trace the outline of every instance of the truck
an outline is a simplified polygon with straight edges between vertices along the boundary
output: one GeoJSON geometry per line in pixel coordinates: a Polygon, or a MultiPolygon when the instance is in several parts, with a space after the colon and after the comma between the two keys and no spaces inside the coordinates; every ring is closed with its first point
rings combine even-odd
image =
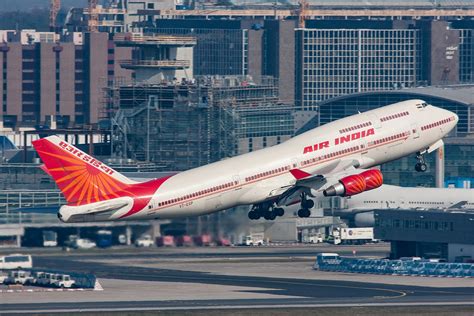
{"type": "Polygon", "coordinates": [[[322,243],[323,241],[323,235],[320,233],[311,233],[311,234],[304,236],[302,242],[304,243],[308,243],[313,244],[322,243]]]}
{"type": "Polygon", "coordinates": [[[112,245],[112,240],[113,234],[112,236],[112,231],[108,230],[101,230],[97,231],[97,246],[100,248],[104,248],[111,247],[112,245]]]}
{"type": "Polygon", "coordinates": [[[53,231],[43,231],[43,247],[55,247],[58,245],[57,240],[57,233],[53,231]]]}
{"type": "Polygon", "coordinates": [[[374,239],[373,227],[355,228],[348,228],[342,227],[337,229],[333,232],[334,240],[334,244],[364,244],[370,242],[375,242],[378,240],[374,239]]]}
{"type": "Polygon", "coordinates": [[[264,233],[252,233],[249,235],[245,236],[243,241],[243,245],[248,246],[260,246],[264,245],[265,241],[264,240],[264,233]]]}

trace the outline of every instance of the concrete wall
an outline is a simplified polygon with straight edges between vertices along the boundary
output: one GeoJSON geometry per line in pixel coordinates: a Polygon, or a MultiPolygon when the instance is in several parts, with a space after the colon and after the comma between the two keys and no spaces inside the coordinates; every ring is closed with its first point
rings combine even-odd
{"type": "Polygon", "coordinates": [[[55,54],[52,47],[56,45],[52,43],[40,43],[39,47],[41,59],[40,60],[40,103],[39,107],[40,111],[40,120],[44,123],[46,116],[55,115],[56,113],[56,100],[55,102],[56,91],[55,84],[56,86],[55,73],[55,54]]]}
{"type": "Polygon", "coordinates": [[[447,22],[435,21],[437,22],[432,22],[431,29],[431,65],[430,63],[431,71],[430,82],[432,85],[447,84],[455,84],[459,83],[459,47],[460,41],[459,34],[460,36],[459,30],[450,29],[447,22]]]}
{"type": "Polygon", "coordinates": [[[11,115],[16,115],[19,122],[22,118],[22,45],[19,43],[9,43],[8,46],[10,50],[8,51],[7,64],[7,78],[8,82],[7,93],[7,112],[4,114],[11,115]]]}
{"type": "Polygon", "coordinates": [[[455,258],[459,256],[470,256],[473,260],[474,258],[474,244],[457,244],[451,243],[453,244],[448,244],[448,261],[453,262],[454,262],[455,258]]]}
{"type": "Polygon", "coordinates": [[[263,38],[263,30],[257,30],[249,29],[248,32],[248,74],[255,78],[258,78],[262,76],[263,60],[262,52],[263,38]]]}
{"type": "Polygon", "coordinates": [[[75,66],[74,62],[75,56],[75,45],[72,43],[61,43],[62,49],[60,56],[60,114],[70,116],[70,121],[73,122],[75,121],[75,66]]]}
{"type": "Polygon", "coordinates": [[[88,76],[86,74],[86,85],[88,82],[88,102],[86,102],[86,112],[89,111],[89,117],[85,120],[92,124],[98,123],[99,111],[101,104],[102,91],[105,85],[105,78],[107,78],[108,60],[108,33],[86,33],[85,40],[85,56],[89,57],[85,61],[84,66],[88,76]]]}

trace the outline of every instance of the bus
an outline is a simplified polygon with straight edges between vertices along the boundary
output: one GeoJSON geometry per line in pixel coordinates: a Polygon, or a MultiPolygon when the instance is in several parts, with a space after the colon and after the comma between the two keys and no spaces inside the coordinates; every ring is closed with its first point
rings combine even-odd
{"type": "Polygon", "coordinates": [[[0,256],[0,269],[31,269],[33,264],[31,255],[17,254],[11,254],[13,255],[0,256]]]}

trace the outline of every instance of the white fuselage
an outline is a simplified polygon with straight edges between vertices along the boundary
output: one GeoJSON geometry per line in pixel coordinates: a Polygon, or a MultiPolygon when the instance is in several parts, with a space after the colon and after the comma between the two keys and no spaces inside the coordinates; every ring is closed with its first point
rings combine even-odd
{"type": "Polygon", "coordinates": [[[456,207],[474,209],[474,189],[448,188],[412,188],[389,185],[383,185],[377,190],[364,192],[347,199],[345,210],[340,211],[353,214],[363,211],[369,211],[377,209],[444,209],[456,207]]]}
{"type": "MultiPolygon", "coordinates": [[[[123,219],[160,219],[202,215],[241,205],[254,204],[276,198],[296,182],[289,170],[297,168],[311,174],[319,174],[324,167],[339,161],[357,161],[357,168],[368,168],[426,149],[437,142],[454,128],[458,119],[455,114],[446,110],[428,105],[420,100],[412,100],[398,103],[342,119],[311,130],[295,137],[281,144],[179,173],[166,180],[153,195],[148,205],[140,211],[123,219]]],[[[125,211],[114,214],[106,219],[119,219],[125,211]]],[[[323,173],[326,178],[332,174],[323,173]]]]}

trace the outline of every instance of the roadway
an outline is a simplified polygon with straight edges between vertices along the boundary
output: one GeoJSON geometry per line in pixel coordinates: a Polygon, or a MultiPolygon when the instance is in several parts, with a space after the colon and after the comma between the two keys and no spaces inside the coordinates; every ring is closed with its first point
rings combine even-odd
{"type": "Polygon", "coordinates": [[[388,249],[386,245],[344,246],[336,248],[326,245],[308,247],[228,248],[109,249],[100,251],[76,251],[69,253],[50,251],[34,255],[35,267],[81,272],[93,272],[99,279],[105,291],[37,293],[3,293],[0,305],[1,313],[30,312],[117,311],[180,310],[254,308],[266,309],[273,308],[289,309],[299,307],[325,307],[344,306],[387,307],[392,306],[405,307],[409,312],[414,306],[423,305],[462,307],[474,313],[474,285],[471,279],[452,279],[347,274],[313,271],[314,253],[331,250],[344,255],[351,255],[354,249],[360,256],[384,257],[388,249]]]}

